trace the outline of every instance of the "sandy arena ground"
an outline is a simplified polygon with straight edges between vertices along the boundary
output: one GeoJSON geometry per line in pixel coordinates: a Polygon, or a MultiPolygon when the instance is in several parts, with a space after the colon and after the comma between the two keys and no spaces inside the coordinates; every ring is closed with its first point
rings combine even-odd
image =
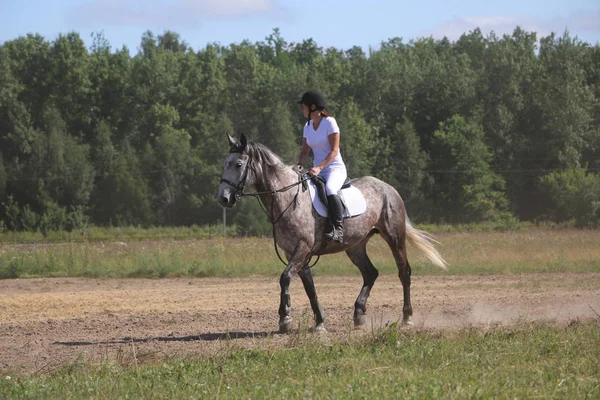
{"type": "MultiPolygon", "coordinates": [[[[0,280],[0,373],[51,372],[78,359],[93,363],[108,361],[131,365],[146,362],[156,362],[168,357],[218,353],[232,348],[289,345],[295,335],[276,335],[278,316],[279,288],[278,277],[253,277],[236,279],[73,279],[69,278],[0,280]]],[[[581,274],[543,274],[476,276],[413,276],[412,295],[415,328],[449,329],[472,326],[509,325],[524,321],[547,320],[561,322],[599,318],[600,308],[600,273],[581,274]]],[[[369,323],[359,331],[352,328],[353,304],[362,283],[362,277],[315,276],[315,280],[319,297],[326,314],[326,340],[365,334],[401,317],[402,292],[399,280],[394,276],[379,276],[368,303],[369,323]]],[[[294,324],[306,326],[313,319],[300,279],[292,282],[292,299],[294,324]]]]}

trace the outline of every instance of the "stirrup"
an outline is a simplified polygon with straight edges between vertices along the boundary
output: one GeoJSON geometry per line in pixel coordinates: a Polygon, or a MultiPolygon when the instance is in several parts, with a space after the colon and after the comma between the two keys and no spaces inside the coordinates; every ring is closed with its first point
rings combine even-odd
{"type": "Polygon", "coordinates": [[[334,228],[330,232],[326,232],[325,234],[325,238],[329,240],[331,240],[338,243],[343,243],[343,230],[334,228]]]}

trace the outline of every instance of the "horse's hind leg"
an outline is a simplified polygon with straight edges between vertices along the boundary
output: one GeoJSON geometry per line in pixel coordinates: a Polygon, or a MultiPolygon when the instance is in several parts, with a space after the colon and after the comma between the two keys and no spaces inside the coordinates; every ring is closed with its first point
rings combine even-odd
{"type": "Polygon", "coordinates": [[[403,289],[403,318],[402,323],[408,325],[412,325],[411,318],[413,313],[410,298],[411,274],[411,268],[408,262],[406,247],[406,234],[405,221],[406,215],[404,212],[404,218],[397,219],[396,214],[391,212],[390,208],[385,219],[385,223],[379,229],[382,237],[387,243],[391,250],[397,266],[399,276],[403,289]]]}
{"type": "MultiPolygon", "coordinates": [[[[407,250],[403,249],[403,256],[402,256],[405,261],[405,266],[402,268],[398,267],[398,274],[403,287],[403,295],[404,299],[403,312],[403,319],[402,323],[406,325],[413,325],[412,318],[413,312],[410,299],[411,273],[411,268],[406,258],[406,251],[407,250]]],[[[398,260],[395,256],[397,264],[398,265],[398,260]]]]}
{"type": "Polygon", "coordinates": [[[324,314],[320,305],[316,292],[312,275],[310,268],[304,268],[298,272],[301,279],[306,293],[310,301],[311,307],[313,311],[315,319],[315,331],[325,332],[324,321],[324,314]]]}
{"type": "Polygon", "coordinates": [[[403,318],[402,323],[406,325],[413,325],[411,318],[413,314],[410,298],[411,274],[411,268],[407,258],[406,245],[405,240],[402,240],[399,236],[393,238],[382,232],[382,236],[389,246],[396,262],[398,273],[403,289],[403,318]]]}
{"type": "Polygon", "coordinates": [[[347,250],[346,252],[351,261],[359,268],[363,277],[363,285],[359,294],[355,302],[354,321],[354,325],[357,327],[365,324],[366,320],[366,303],[374,283],[377,278],[379,273],[370,260],[366,251],[366,245],[371,235],[356,246],[347,250]]]}

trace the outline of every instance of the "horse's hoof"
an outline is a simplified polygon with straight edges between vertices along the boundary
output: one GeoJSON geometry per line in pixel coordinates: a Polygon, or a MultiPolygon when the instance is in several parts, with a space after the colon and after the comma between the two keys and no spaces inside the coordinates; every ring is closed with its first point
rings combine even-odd
{"type": "Polygon", "coordinates": [[[322,333],[327,333],[327,331],[323,323],[319,323],[321,324],[316,325],[313,332],[321,334],[322,333]]]}
{"type": "Polygon", "coordinates": [[[279,333],[283,333],[282,334],[291,332],[292,330],[292,318],[288,316],[279,321],[279,333]]]}
{"type": "Polygon", "coordinates": [[[409,318],[403,319],[402,324],[404,326],[414,326],[414,324],[411,319],[410,316],[409,318]]]}
{"type": "Polygon", "coordinates": [[[355,328],[359,328],[365,325],[366,323],[366,315],[362,314],[361,315],[355,316],[354,317],[354,324],[355,328]]]}
{"type": "Polygon", "coordinates": [[[354,315],[354,328],[358,328],[366,324],[366,315],[365,311],[359,310],[355,310],[354,315]]]}

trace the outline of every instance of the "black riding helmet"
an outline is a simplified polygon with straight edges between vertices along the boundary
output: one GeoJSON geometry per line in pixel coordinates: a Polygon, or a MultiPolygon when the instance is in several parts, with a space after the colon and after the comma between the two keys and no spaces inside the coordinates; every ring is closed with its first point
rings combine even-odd
{"type": "Polygon", "coordinates": [[[316,110],[321,110],[325,109],[326,105],[326,100],[324,95],[320,92],[315,90],[311,90],[304,93],[301,99],[297,104],[303,104],[308,107],[310,111],[313,111],[311,107],[314,103],[316,110]]]}

